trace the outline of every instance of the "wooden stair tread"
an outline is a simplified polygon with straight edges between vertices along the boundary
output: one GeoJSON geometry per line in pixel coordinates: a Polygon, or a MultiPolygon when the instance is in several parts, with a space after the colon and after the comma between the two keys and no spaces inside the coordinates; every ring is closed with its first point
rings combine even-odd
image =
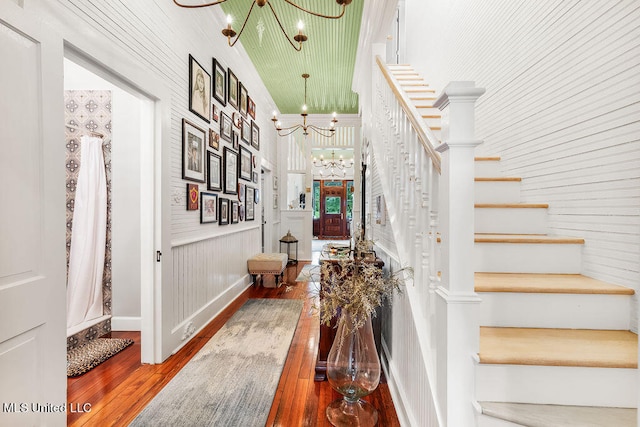
{"type": "Polygon", "coordinates": [[[521,177],[476,177],[473,179],[477,182],[519,182],[523,181],[521,177]]]}
{"type": "Polygon", "coordinates": [[[478,402],[482,408],[482,414],[526,426],[547,426],[580,427],[588,426],[595,427],[636,427],[637,409],[631,408],[556,405],[506,402],[478,402]]]}
{"type": "Polygon", "coordinates": [[[421,117],[425,119],[439,119],[442,117],[439,115],[422,115],[421,117]]]}
{"type": "Polygon", "coordinates": [[[473,206],[476,208],[501,209],[505,208],[512,209],[546,209],[550,206],[545,203],[514,203],[492,204],[486,204],[478,203],[473,206]]]}
{"type": "Polygon", "coordinates": [[[475,233],[475,243],[506,243],[529,244],[584,244],[584,239],[580,238],[562,236],[546,235],[514,234],[493,234],[475,233]]]}
{"type": "Polygon", "coordinates": [[[475,157],[475,161],[500,161],[501,159],[501,157],[497,156],[486,156],[484,157],[475,157]]]}
{"type": "Polygon", "coordinates": [[[425,83],[421,79],[420,81],[414,80],[415,81],[400,80],[399,82],[400,86],[405,87],[428,87],[429,85],[425,83]]]}
{"type": "Polygon", "coordinates": [[[410,93],[435,93],[435,90],[433,89],[425,89],[421,87],[420,88],[408,87],[404,89],[405,92],[410,93]]]}
{"type": "Polygon", "coordinates": [[[637,335],[629,331],[615,330],[554,329],[536,328],[516,328],[480,327],[480,362],[484,364],[502,364],[556,366],[623,368],[637,369],[638,343],[637,335]]]}
{"type": "Polygon", "coordinates": [[[476,272],[475,277],[475,292],[504,292],[527,293],[552,293],[575,294],[597,294],[620,295],[631,295],[635,293],[633,289],[609,283],[578,274],[551,274],[529,273],[488,273],[476,272]]]}

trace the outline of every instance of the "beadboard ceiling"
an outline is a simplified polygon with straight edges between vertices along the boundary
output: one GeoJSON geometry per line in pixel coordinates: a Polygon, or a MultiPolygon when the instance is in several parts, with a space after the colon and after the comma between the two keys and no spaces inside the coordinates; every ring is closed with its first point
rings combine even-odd
{"type": "MultiPolygon", "coordinates": [[[[307,84],[307,105],[309,113],[324,113],[353,114],[358,113],[358,95],[351,90],[364,0],[354,0],[346,9],[345,15],[339,19],[324,19],[307,14],[281,0],[269,0],[285,29],[292,39],[297,32],[297,23],[301,20],[305,23],[304,32],[308,37],[300,53],[294,50],[282,33],[268,5],[261,7],[255,6],[239,41],[243,46],[254,64],[261,78],[282,114],[300,114],[304,98],[304,84],[303,73],[310,74],[307,84]]],[[[233,29],[239,32],[253,0],[229,0],[221,4],[224,14],[233,16],[233,29]]],[[[313,11],[329,15],[339,14],[341,7],[333,0],[296,0],[297,4],[313,11]]]]}

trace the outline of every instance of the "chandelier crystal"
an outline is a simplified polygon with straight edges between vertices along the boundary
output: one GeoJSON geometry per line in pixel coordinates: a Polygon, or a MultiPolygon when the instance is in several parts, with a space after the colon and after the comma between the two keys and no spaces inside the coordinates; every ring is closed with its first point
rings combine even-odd
{"type": "Polygon", "coordinates": [[[301,75],[304,79],[304,102],[301,115],[303,119],[303,123],[288,127],[283,128],[282,123],[278,120],[276,111],[273,112],[272,122],[274,123],[274,126],[280,136],[286,136],[291,134],[299,129],[303,129],[303,135],[305,136],[309,135],[309,131],[313,131],[322,136],[329,138],[335,136],[335,126],[338,121],[336,112],[333,112],[332,117],[328,128],[325,128],[310,124],[307,124],[307,119],[308,115],[307,110],[307,80],[310,76],[307,72],[301,75]]]}

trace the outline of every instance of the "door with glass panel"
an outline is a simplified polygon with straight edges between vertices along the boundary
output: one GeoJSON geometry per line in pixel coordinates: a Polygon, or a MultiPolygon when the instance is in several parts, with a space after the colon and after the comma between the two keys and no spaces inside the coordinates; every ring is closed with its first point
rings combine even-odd
{"type": "Polygon", "coordinates": [[[333,238],[340,239],[344,239],[348,238],[347,201],[347,181],[325,181],[320,182],[320,238],[325,239],[329,239],[333,238]]]}

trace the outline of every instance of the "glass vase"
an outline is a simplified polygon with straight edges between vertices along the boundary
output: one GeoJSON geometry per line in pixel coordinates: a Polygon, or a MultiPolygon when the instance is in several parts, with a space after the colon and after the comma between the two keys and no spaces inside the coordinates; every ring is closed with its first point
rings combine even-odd
{"type": "Polygon", "coordinates": [[[381,371],[379,359],[375,344],[371,320],[369,316],[361,327],[354,329],[352,317],[347,311],[343,311],[339,317],[336,335],[327,359],[327,378],[333,389],[342,394],[343,398],[333,402],[326,408],[326,416],[333,426],[373,426],[377,423],[378,417],[377,410],[369,403],[361,399],[375,390],[379,383],[381,371]]]}

